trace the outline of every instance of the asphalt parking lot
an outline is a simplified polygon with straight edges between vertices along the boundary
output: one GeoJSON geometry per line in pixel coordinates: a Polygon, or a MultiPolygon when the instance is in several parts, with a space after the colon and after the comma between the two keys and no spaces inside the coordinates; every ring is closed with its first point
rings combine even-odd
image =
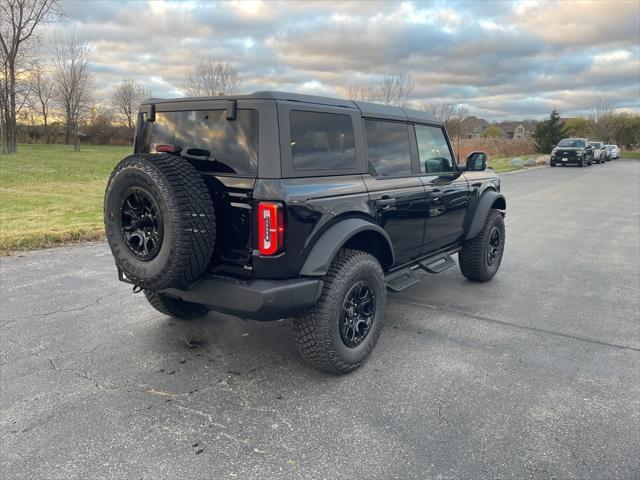
{"type": "Polygon", "coordinates": [[[117,282],[113,261],[104,242],[39,251],[0,260],[1,343],[0,458],[2,479],[178,478],[407,479],[640,479],[640,161],[616,161],[587,168],[548,168],[502,176],[508,203],[506,252],[500,273],[487,285],[467,282],[456,267],[436,276],[424,275],[422,283],[389,298],[386,327],[368,363],[351,375],[336,378],[305,366],[296,355],[291,322],[251,323],[216,313],[194,322],[175,321],[154,311],[126,285],[117,282]]]}

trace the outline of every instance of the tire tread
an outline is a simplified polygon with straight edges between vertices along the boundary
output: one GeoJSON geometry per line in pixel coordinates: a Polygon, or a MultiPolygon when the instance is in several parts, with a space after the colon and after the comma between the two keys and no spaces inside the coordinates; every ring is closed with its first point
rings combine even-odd
{"type": "Polygon", "coordinates": [[[215,243],[216,229],[216,221],[212,199],[203,178],[187,160],[170,154],[135,154],[125,158],[115,167],[109,179],[105,196],[105,221],[107,237],[116,261],[125,272],[132,282],[144,288],[158,290],[171,287],[185,287],[197,279],[206,270],[212,256],[215,243]],[[174,235],[167,263],[160,273],[153,278],[142,278],[135,273],[135,267],[121,250],[125,248],[115,237],[121,234],[110,229],[106,217],[106,204],[114,179],[119,175],[126,175],[128,170],[141,170],[155,181],[167,204],[168,217],[165,221],[170,221],[177,231],[174,235]]]}
{"type": "MultiPolygon", "coordinates": [[[[462,273],[467,279],[479,282],[485,282],[491,279],[497,271],[491,271],[486,261],[485,254],[485,247],[492,227],[495,223],[499,223],[503,224],[503,217],[500,211],[495,209],[491,209],[486,217],[484,225],[479,234],[473,238],[465,242],[462,249],[459,253],[459,264],[462,273]]],[[[503,225],[502,230],[503,240],[503,246],[505,241],[503,225]]]]}
{"type": "Polygon", "coordinates": [[[350,273],[356,268],[370,266],[376,269],[379,275],[383,278],[383,271],[378,261],[368,253],[359,250],[341,249],[331,264],[325,277],[322,292],[316,304],[310,309],[294,319],[294,331],[298,350],[301,356],[310,364],[322,370],[335,374],[347,373],[362,365],[371,351],[375,346],[381,331],[384,318],[384,308],[386,301],[386,291],[383,286],[382,298],[377,301],[376,311],[381,308],[380,315],[375,318],[377,325],[369,334],[373,336],[366,346],[366,353],[360,361],[353,363],[347,363],[340,358],[333,342],[331,332],[332,323],[340,314],[342,293],[349,287],[348,278],[350,273]]]}

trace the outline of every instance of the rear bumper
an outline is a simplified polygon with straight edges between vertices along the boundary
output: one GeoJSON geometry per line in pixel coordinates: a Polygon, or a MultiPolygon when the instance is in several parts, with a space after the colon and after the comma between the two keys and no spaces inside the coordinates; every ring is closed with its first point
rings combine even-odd
{"type": "Polygon", "coordinates": [[[289,317],[298,314],[312,306],[319,297],[323,286],[323,281],[319,279],[302,277],[293,279],[279,280],[256,279],[244,280],[216,275],[209,275],[185,290],[177,289],[166,289],[161,293],[190,302],[204,305],[211,309],[243,318],[266,321],[289,317]]]}

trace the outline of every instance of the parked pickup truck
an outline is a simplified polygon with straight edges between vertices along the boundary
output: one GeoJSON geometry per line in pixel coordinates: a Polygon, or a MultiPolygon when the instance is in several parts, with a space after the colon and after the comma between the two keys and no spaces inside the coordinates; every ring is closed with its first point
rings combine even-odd
{"type": "Polygon", "coordinates": [[[361,365],[373,349],[383,327],[387,290],[400,291],[418,282],[417,270],[438,273],[456,264],[451,256],[457,253],[462,274],[472,281],[487,282],[498,272],[505,246],[505,202],[497,175],[486,167],[487,156],[480,151],[468,155],[465,166],[457,166],[446,131],[441,122],[426,112],[376,104],[287,93],[259,92],[244,96],[147,100],[140,106],[134,153],[119,162],[108,181],[103,212],[107,235],[120,280],[134,284],[134,291],[143,291],[150,304],[163,314],[188,319],[216,310],[247,319],[268,320],[292,317],[299,354],[313,365],[332,373],[346,373],[361,365]]]}

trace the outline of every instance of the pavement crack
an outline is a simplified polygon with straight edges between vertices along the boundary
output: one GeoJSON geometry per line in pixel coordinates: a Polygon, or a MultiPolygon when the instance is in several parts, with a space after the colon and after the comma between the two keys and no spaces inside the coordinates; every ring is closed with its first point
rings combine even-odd
{"type": "Polygon", "coordinates": [[[29,315],[28,317],[24,317],[18,318],[2,324],[2,328],[6,328],[20,321],[31,319],[40,319],[49,317],[55,315],[65,313],[73,313],[82,312],[92,307],[99,305],[104,299],[117,295],[120,291],[118,290],[113,292],[103,295],[99,297],[91,303],[89,304],[74,308],[66,309],[62,308],[54,311],[29,315]]]}
{"type": "Polygon", "coordinates": [[[515,323],[475,314],[447,305],[435,305],[420,302],[401,297],[390,297],[393,301],[413,306],[435,310],[442,310],[447,311],[485,322],[511,327],[532,332],[562,337],[578,341],[611,348],[640,352],[640,348],[606,342],[585,337],[578,336],[541,328],[526,326],[515,323]]]}

